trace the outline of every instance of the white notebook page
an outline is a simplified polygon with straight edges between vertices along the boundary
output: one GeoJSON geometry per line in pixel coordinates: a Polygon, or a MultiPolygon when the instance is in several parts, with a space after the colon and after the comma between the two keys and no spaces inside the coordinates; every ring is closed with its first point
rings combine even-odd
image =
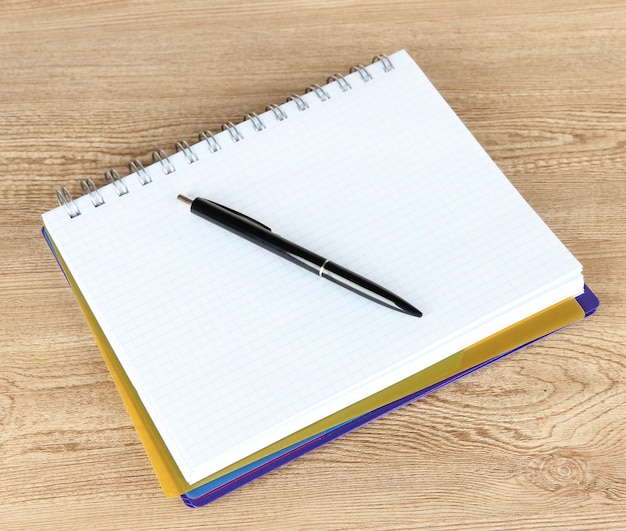
{"type": "Polygon", "coordinates": [[[373,79],[364,83],[357,72],[345,77],[353,88],[344,93],[336,81],[324,87],[331,98],[324,102],[313,91],[302,96],[310,107],[302,112],[293,100],[281,106],[288,118],[279,122],[271,111],[259,115],[266,128],[256,132],[249,120],[238,125],[244,140],[233,142],[228,131],[215,135],[222,149],[212,154],[205,141],[192,146],[200,161],[188,165],[182,152],[169,157],[177,171],[165,176],[159,164],[146,167],[153,180],[143,187],[134,173],[124,179],[130,191],[119,198],[110,184],[100,190],[106,203],[95,209],[86,195],[75,200],[82,214],[72,219],[61,206],[43,215],[44,223],[188,483],[192,483],[332,413],[378,391],[547,306],[583,292],[581,266],[514,189],[407,54],[399,52],[389,57],[395,68],[386,73],[380,61],[367,67],[373,79]],[[425,312],[420,319],[385,308],[318,277],[194,215],[175,197],[180,193],[206,197],[243,212],[272,227],[274,231],[390,289],[425,312]]]}

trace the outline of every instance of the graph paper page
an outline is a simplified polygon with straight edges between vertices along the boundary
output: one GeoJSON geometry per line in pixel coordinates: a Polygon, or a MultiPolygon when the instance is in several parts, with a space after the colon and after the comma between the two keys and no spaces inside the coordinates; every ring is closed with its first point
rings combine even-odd
{"type": "Polygon", "coordinates": [[[329,97],[314,90],[301,97],[307,108],[291,100],[280,107],[287,117],[281,121],[272,110],[258,114],[265,127],[257,132],[251,120],[236,125],[243,138],[236,142],[228,130],[215,135],[221,149],[213,153],[205,140],[191,146],[199,160],[190,164],[182,151],[169,156],[175,171],[165,175],[159,163],[145,167],[153,181],[143,186],[135,173],[123,178],[130,192],[119,197],[111,184],[100,189],[105,203],[95,209],[88,195],[75,199],[81,214],[71,219],[62,206],[44,214],[44,223],[186,480],[192,483],[332,413],[366,397],[546,307],[583,291],[581,266],[516,191],[407,54],[401,51],[389,57],[394,68],[387,73],[381,61],[366,67],[371,79],[365,82],[358,71],[346,76],[348,91],[335,81],[323,87],[329,97]],[[362,275],[400,295],[425,313],[421,319],[390,310],[318,277],[194,215],[175,197],[180,193],[209,198],[258,219],[279,234],[362,275]]]}

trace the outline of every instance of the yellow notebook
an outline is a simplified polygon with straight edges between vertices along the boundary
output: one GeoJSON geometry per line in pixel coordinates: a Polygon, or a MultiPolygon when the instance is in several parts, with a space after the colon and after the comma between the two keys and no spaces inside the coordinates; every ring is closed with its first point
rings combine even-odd
{"type": "Polygon", "coordinates": [[[73,200],[68,189],[58,190],[59,207],[43,214],[44,225],[73,284],[113,374],[129,395],[134,417],[166,491],[174,495],[290,443],[391,400],[386,390],[420,373],[410,389],[462,368],[463,356],[457,354],[583,292],[582,266],[548,228],[505,177],[407,53],[401,51],[309,89],[238,124],[227,124],[219,134],[202,133],[198,143],[178,142],[176,153],[155,152],[152,165],[132,161],[129,176],[108,173],[108,184],[99,188],[89,179],[81,183],[83,195],[73,200]],[[355,295],[192,215],[175,197],[179,194],[209,198],[270,225],[278,233],[386,287],[424,311],[421,319],[394,311],[355,295]]]}

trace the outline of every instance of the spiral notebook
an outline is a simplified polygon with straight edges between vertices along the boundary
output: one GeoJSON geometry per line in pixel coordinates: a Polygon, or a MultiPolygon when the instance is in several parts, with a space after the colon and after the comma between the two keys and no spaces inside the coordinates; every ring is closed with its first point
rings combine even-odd
{"type": "Polygon", "coordinates": [[[68,188],[57,191],[60,206],[43,215],[45,230],[120,363],[184,479],[191,485],[282,439],[551,306],[583,293],[582,267],[508,181],[406,52],[402,51],[328,80],[246,119],[238,124],[228,123],[219,134],[202,133],[197,143],[178,142],[175,153],[155,152],[152,165],[133,160],[129,176],[108,172],[107,183],[98,188],[90,179],[81,183],[83,194],[73,200],[68,188]],[[420,319],[387,309],[321,279],[191,214],[176,198],[179,193],[210,198],[262,221],[284,236],[325,255],[402,295],[425,313],[420,319]]]}

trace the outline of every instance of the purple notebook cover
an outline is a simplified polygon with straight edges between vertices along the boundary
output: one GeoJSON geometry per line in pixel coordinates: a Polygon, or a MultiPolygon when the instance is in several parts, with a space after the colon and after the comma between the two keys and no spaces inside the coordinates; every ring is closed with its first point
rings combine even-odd
{"type": "MultiPolygon", "coordinates": [[[[358,417],[320,434],[257,462],[258,466],[250,465],[227,475],[228,480],[217,479],[184,494],[180,497],[188,507],[195,508],[203,506],[229,493],[319,447],[384,415],[421,397],[425,396],[458,379],[540,340],[547,336],[542,336],[519,347],[491,359],[460,373],[358,417]]],[[[599,305],[599,300],[591,290],[585,285],[584,293],[576,298],[585,313],[585,318],[593,314],[599,305]]]]}

